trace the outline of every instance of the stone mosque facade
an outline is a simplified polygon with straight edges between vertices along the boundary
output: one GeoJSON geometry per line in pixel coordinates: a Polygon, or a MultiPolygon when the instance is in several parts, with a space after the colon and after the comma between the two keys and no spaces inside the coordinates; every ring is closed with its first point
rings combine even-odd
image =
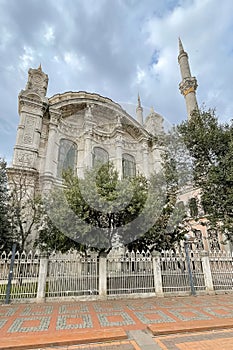
{"type": "MultiPolygon", "coordinates": [[[[157,136],[163,133],[163,117],[152,109],[150,113],[144,118],[139,95],[136,111],[136,119],[131,116],[117,103],[106,97],[82,91],[76,92],[66,92],[49,97],[46,96],[48,84],[48,77],[40,66],[36,69],[29,69],[27,86],[19,93],[18,102],[19,122],[12,164],[8,171],[9,177],[23,171],[31,178],[34,187],[38,187],[39,182],[43,190],[50,190],[54,185],[62,183],[62,170],[70,168],[79,176],[83,176],[85,169],[94,166],[97,161],[112,161],[120,177],[133,176],[138,173],[143,174],[147,177],[161,168],[161,150],[156,142],[157,136]]],[[[182,80],[179,86],[181,92],[185,99],[188,118],[190,118],[192,111],[198,108],[196,97],[197,80],[191,74],[187,54],[184,50],[180,39],[179,42],[179,54],[178,59],[182,80]]],[[[199,240],[207,239],[207,233],[201,228],[199,240]]]]}
{"type": "Polygon", "coordinates": [[[142,124],[142,108],[138,97],[137,120],[131,117],[120,105],[105,97],[93,93],[83,92],[66,92],[47,99],[46,94],[48,77],[40,67],[36,69],[30,69],[27,86],[19,95],[19,112],[20,118],[13,160],[13,169],[22,168],[36,174],[45,188],[50,188],[55,183],[61,181],[63,169],[71,168],[79,176],[83,176],[84,169],[92,166],[99,160],[112,161],[119,173],[120,177],[133,176],[137,173],[142,173],[147,177],[159,167],[160,161],[160,150],[151,142],[152,136],[162,131],[163,118],[153,111],[147,116],[144,124],[142,124]]]}

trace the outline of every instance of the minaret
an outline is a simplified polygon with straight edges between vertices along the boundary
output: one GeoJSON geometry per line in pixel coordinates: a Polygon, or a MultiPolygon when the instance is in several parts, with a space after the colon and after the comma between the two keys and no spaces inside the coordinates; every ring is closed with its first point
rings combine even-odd
{"type": "Polygon", "coordinates": [[[18,102],[18,107],[20,119],[17,134],[16,144],[14,150],[13,167],[20,168],[24,168],[30,170],[38,170],[39,164],[39,150],[41,139],[43,119],[48,106],[48,100],[46,96],[48,81],[48,76],[42,70],[41,64],[37,69],[29,69],[28,74],[28,81],[25,89],[19,93],[18,102]]]}
{"type": "Polygon", "coordinates": [[[188,119],[190,119],[194,110],[198,110],[198,106],[196,96],[196,90],[198,85],[197,82],[196,78],[191,76],[191,72],[190,70],[188,58],[188,54],[184,51],[182,43],[180,37],[179,39],[179,53],[178,60],[180,67],[182,81],[179,85],[179,88],[181,93],[185,98],[188,117],[188,119]]]}
{"type": "Polygon", "coordinates": [[[138,104],[136,110],[137,120],[142,126],[143,124],[143,107],[142,109],[139,93],[138,96],[138,104]]]}

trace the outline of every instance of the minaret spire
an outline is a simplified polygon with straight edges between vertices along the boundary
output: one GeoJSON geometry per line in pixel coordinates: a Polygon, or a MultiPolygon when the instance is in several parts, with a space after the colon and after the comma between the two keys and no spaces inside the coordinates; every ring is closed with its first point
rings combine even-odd
{"type": "Polygon", "coordinates": [[[138,107],[141,107],[141,102],[139,92],[138,95],[138,107]]]}
{"type": "Polygon", "coordinates": [[[139,93],[138,94],[138,104],[136,110],[137,120],[142,126],[143,124],[143,109],[141,105],[141,101],[139,93]]]}
{"type": "Polygon", "coordinates": [[[180,37],[179,38],[179,54],[183,53],[184,51],[183,45],[180,37]]]}
{"type": "Polygon", "coordinates": [[[196,96],[196,90],[198,85],[197,82],[196,78],[191,76],[191,73],[188,59],[188,55],[184,50],[182,42],[180,38],[179,39],[179,51],[178,60],[180,67],[182,81],[179,85],[179,88],[181,93],[185,98],[188,117],[189,120],[194,110],[198,110],[198,106],[196,96]]]}

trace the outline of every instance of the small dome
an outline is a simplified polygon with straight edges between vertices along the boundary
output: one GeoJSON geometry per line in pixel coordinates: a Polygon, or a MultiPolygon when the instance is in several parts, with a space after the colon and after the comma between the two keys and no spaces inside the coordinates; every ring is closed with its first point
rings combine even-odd
{"type": "Polygon", "coordinates": [[[149,132],[154,135],[158,135],[163,133],[164,132],[163,123],[164,119],[161,115],[154,111],[153,106],[148,116],[146,117],[144,125],[145,129],[149,132]]]}

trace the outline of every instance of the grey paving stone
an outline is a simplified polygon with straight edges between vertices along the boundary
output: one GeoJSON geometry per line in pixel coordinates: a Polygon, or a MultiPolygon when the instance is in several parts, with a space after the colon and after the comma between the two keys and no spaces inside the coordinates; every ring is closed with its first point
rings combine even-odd
{"type": "Polygon", "coordinates": [[[128,332],[130,338],[133,339],[134,339],[141,349],[142,350],[161,350],[161,348],[155,342],[151,334],[147,333],[146,331],[140,330],[134,330],[128,332]]]}

